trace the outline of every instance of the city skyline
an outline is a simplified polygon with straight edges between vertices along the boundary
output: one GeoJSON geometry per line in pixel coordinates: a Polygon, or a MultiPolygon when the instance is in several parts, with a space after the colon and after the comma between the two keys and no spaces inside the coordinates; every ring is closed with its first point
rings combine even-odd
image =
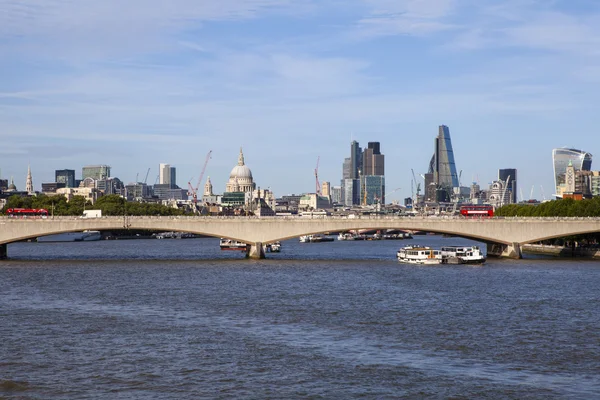
{"type": "Polygon", "coordinates": [[[554,193],[551,149],[570,146],[597,154],[600,140],[594,133],[595,109],[599,97],[594,84],[600,81],[599,27],[600,5],[592,2],[505,2],[501,5],[479,4],[458,0],[396,1],[376,0],[321,4],[312,1],[232,0],[220,3],[184,0],[174,0],[168,8],[150,0],[144,9],[107,0],[101,7],[95,3],[49,0],[42,5],[31,0],[18,2],[0,0],[0,46],[3,56],[0,65],[4,78],[0,85],[0,166],[4,180],[13,177],[19,190],[24,188],[29,163],[36,191],[42,183],[54,181],[54,170],[106,163],[126,184],[152,168],[148,181],[154,183],[159,162],[177,166],[178,186],[185,187],[189,178],[197,179],[207,151],[214,152],[205,172],[219,192],[227,180],[231,159],[243,145],[256,179],[279,195],[313,191],[315,159],[320,156],[319,179],[336,185],[342,173],[339,161],[347,157],[348,143],[378,141],[386,148],[386,187],[402,188],[387,201],[410,197],[411,169],[425,174],[437,126],[444,124],[451,129],[456,166],[464,186],[475,180],[483,187],[495,179],[498,169],[513,168],[519,170],[519,186],[527,196],[534,185],[534,198],[541,199],[540,184],[548,199],[554,193]]]}

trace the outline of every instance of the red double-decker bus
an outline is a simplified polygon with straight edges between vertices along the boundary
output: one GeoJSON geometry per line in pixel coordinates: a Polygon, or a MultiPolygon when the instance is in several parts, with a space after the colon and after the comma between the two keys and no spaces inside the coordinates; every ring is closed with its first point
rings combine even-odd
{"type": "Polygon", "coordinates": [[[35,217],[40,218],[44,218],[48,216],[48,211],[45,209],[37,209],[15,208],[10,208],[6,210],[6,215],[10,217],[25,218],[33,218],[35,217]]]}
{"type": "Polygon", "coordinates": [[[493,206],[489,205],[463,205],[460,209],[460,214],[465,217],[494,217],[494,210],[493,206]]]}

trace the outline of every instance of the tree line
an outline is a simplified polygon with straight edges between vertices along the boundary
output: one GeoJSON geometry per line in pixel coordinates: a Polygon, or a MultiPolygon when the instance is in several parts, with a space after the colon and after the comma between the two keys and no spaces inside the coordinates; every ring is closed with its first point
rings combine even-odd
{"type": "Polygon", "coordinates": [[[512,217],[518,216],[527,217],[600,217],[600,197],[594,197],[590,199],[578,200],[578,201],[568,198],[555,200],[539,204],[510,204],[496,209],[495,216],[512,217]]]}
{"type": "Polygon", "coordinates": [[[64,195],[48,196],[44,194],[28,197],[23,197],[16,195],[9,197],[6,204],[0,211],[2,214],[6,214],[6,209],[12,208],[47,209],[50,215],[61,216],[82,216],[85,209],[102,210],[102,216],[120,216],[124,215],[137,216],[163,216],[186,215],[186,211],[154,203],[150,203],[128,202],[123,198],[118,195],[107,195],[101,197],[93,204],[83,196],[74,196],[68,201],[64,195]]]}

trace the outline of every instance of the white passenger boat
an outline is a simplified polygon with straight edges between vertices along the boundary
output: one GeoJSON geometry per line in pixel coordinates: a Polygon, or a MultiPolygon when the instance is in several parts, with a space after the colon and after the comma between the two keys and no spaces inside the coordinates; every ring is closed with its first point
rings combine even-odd
{"type": "Polygon", "coordinates": [[[485,263],[486,259],[481,250],[478,246],[445,246],[441,248],[441,252],[443,263],[452,264],[481,264],[485,263]]]}
{"type": "Polygon", "coordinates": [[[334,240],[334,238],[320,234],[311,234],[313,235],[308,235],[300,236],[299,241],[302,243],[314,243],[325,242],[329,242],[334,240]]]}
{"type": "Polygon", "coordinates": [[[234,250],[243,251],[247,250],[247,246],[248,246],[246,243],[233,240],[224,238],[221,238],[219,243],[221,251],[222,250],[234,250]]]}
{"type": "Polygon", "coordinates": [[[69,232],[57,234],[42,236],[37,238],[37,242],[69,242],[92,241],[96,241],[101,239],[101,231],[96,231],[87,230],[80,232],[69,232]]]}
{"type": "Polygon", "coordinates": [[[281,250],[281,243],[278,241],[265,245],[265,251],[268,252],[280,252],[281,250]]]}
{"type": "Polygon", "coordinates": [[[400,262],[412,264],[430,265],[434,265],[441,264],[442,260],[441,251],[430,248],[432,247],[414,245],[405,247],[399,249],[397,253],[397,257],[400,262]]]}

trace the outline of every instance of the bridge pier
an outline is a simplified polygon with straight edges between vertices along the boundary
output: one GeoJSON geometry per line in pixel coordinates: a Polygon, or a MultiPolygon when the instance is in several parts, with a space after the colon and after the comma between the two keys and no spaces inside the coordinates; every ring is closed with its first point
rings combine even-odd
{"type": "Polygon", "coordinates": [[[246,255],[247,258],[256,259],[266,259],[263,244],[262,242],[256,242],[250,245],[246,255]]]}
{"type": "Polygon", "coordinates": [[[501,244],[495,243],[488,246],[488,256],[498,257],[501,258],[522,259],[521,243],[501,244]]]}
{"type": "Polygon", "coordinates": [[[0,244],[0,260],[7,259],[7,244],[0,244]]]}

